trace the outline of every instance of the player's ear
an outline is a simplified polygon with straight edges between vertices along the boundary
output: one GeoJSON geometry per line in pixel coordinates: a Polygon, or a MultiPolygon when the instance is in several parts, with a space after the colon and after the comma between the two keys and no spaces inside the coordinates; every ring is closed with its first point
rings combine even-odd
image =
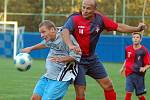
{"type": "Polygon", "coordinates": [[[55,32],[55,30],[53,26],[51,29],[51,32],[55,32]]]}

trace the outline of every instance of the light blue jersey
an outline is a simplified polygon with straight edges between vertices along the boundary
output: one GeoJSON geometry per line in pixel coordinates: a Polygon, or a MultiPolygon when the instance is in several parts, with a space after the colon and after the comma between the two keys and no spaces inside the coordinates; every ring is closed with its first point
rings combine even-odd
{"type": "MultiPolygon", "coordinates": [[[[62,33],[58,32],[57,31],[56,38],[54,41],[50,41],[46,42],[44,39],[41,43],[50,48],[50,50],[46,60],[46,65],[45,63],[46,71],[47,71],[45,75],[45,77],[46,77],[53,80],[64,81],[68,81],[72,79],[75,79],[76,76],[78,71],[78,66],[76,66],[76,62],[65,63],[55,62],[50,61],[49,58],[58,56],[59,57],[66,56],[70,56],[74,58],[78,63],[80,60],[81,55],[79,55],[74,52],[70,50],[69,49],[68,47],[64,42],[61,36],[61,34],[62,33]]],[[[72,35],[71,34],[71,39],[73,43],[74,44],[78,46],[78,44],[72,35]]]]}
{"type": "MultiPolygon", "coordinates": [[[[33,94],[37,94],[42,97],[42,100],[62,100],[62,99],[66,93],[68,88],[71,81],[74,80],[77,75],[78,71],[78,64],[75,64],[80,61],[80,59],[81,55],[78,55],[72,51],[70,51],[68,47],[64,42],[61,36],[61,33],[57,31],[56,38],[54,41],[50,41],[46,42],[45,40],[41,42],[43,44],[49,48],[50,48],[50,50],[47,57],[45,66],[46,68],[46,74],[40,78],[36,85],[34,89],[33,94]],[[60,57],[65,56],[70,56],[72,57],[77,61],[65,63],[55,62],[50,61],[51,56],[52,57],[56,57],[56,56],[60,57]]],[[[76,45],[78,45],[72,35],[71,38],[72,42],[76,45]]]]}

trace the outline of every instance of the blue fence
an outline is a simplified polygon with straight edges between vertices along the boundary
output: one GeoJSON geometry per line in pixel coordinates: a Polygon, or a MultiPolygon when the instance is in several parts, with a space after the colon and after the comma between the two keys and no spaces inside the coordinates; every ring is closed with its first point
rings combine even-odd
{"type": "MultiPolygon", "coordinates": [[[[125,47],[131,44],[132,44],[131,37],[129,36],[118,36],[106,35],[102,35],[99,40],[97,45],[96,52],[99,56],[102,61],[105,62],[122,62],[124,61],[125,47]]],[[[0,56],[12,57],[13,53],[13,35],[11,33],[7,33],[4,35],[5,34],[0,34],[0,56]]],[[[27,32],[23,34],[23,38],[24,42],[23,44],[25,48],[26,47],[34,45],[40,42],[43,39],[41,39],[39,34],[34,32],[34,33],[27,32]]],[[[31,52],[32,59],[33,58],[46,58],[46,57],[48,53],[49,49],[44,49],[42,50],[36,50],[31,52]]],[[[143,39],[142,44],[146,47],[147,47],[150,52],[150,37],[143,37],[143,39]]]]}

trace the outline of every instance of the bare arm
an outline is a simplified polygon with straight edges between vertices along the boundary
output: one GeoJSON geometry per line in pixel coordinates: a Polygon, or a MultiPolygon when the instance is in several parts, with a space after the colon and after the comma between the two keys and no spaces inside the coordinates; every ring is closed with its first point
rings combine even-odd
{"type": "Polygon", "coordinates": [[[72,42],[70,38],[70,34],[68,29],[63,29],[62,36],[62,37],[64,41],[68,46],[70,50],[72,50],[78,54],[81,54],[81,50],[79,46],[75,46],[72,42]]]}
{"type": "Polygon", "coordinates": [[[74,46],[70,38],[70,34],[68,29],[64,29],[62,33],[62,37],[64,41],[69,47],[70,49],[73,45],[74,46]]]}
{"type": "Polygon", "coordinates": [[[32,50],[35,50],[47,48],[44,44],[38,43],[40,44],[37,44],[33,46],[22,49],[22,52],[30,53],[32,50]]]}
{"type": "Polygon", "coordinates": [[[120,70],[120,75],[122,75],[123,77],[125,69],[125,65],[126,59],[123,64],[121,69],[120,70]]]}
{"type": "Polygon", "coordinates": [[[37,44],[33,46],[29,47],[32,49],[30,50],[35,50],[47,48],[44,44],[38,43],[40,44],[37,44]]]}
{"type": "Polygon", "coordinates": [[[140,24],[136,27],[131,26],[124,24],[118,23],[118,26],[117,31],[122,32],[132,32],[130,33],[135,32],[139,32],[146,29],[146,25],[142,23],[138,23],[140,24]]]}

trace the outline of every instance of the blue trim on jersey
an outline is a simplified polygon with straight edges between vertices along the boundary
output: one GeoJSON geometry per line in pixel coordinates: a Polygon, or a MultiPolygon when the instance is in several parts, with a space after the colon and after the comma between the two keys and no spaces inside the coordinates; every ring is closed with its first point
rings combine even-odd
{"type": "Polygon", "coordinates": [[[103,21],[102,16],[101,16],[98,14],[94,15],[96,16],[94,20],[91,24],[90,31],[90,53],[93,54],[95,53],[95,49],[98,41],[99,39],[100,34],[104,29],[104,25],[103,21]]]}
{"type": "Polygon", "coordinates": [[[74,31],[74,27],[73,16],[80,15],[79,13],[73,13],[73,14],[69,16],[65,22],[64,27],[65,28],[66,28],[70,31],[71,35],[74,31]]]}
{"type": "Polygon", "coordinates": [[[81,14],[79,13],[75,13],[71,15],[70,15],[64,25],[65,29],[66,27],[70,32],[71,33],[77,38],[78,43],[79,43],[82,50],[82,51],[86,51],[82,53],[84,54],[82,55],[87,55],[89,56],[94,54],[95,52],[96,45],[99,39],[100,34],[104,29],[104,25],[102,16],[99,14],[95,13],[95,17],[93,21],[91,22],[88,21],[90,20],[84,20],[86,19],[82,18],[80,20],[76,20],[79,18],[76,17],[81,17],[81,14]],[[85,25],[84,23],[85,28],[86,27],[84,30],[83,28],[83,32],[86,32],[83,35],[87,34],[88,36],[84,36],[86,40],[85,42],[89,43],[87,45],[83,47],[82,45],[85,45],[82,40],[79,40],[83,37],[81,35],[77,35],[75,34],[79,34],[81,33],[77,33],[78,27],[76,26],[81,25],[83,25],[83,24],[79,22],[82,21],[80,22],[86,21],[84,22],[88,24],[85,25]],[[90,48],[85,48],[85,47],[89,47],[90,48]],[[86,29],[89,28],[91,29],[86,29]],[[76,29],[76,33],[75,31],[76,29]],[[75,22],[76,21],[78,22],[75,22]],[[89,37],[89,40],[88,38],[89,37]],[[90,42],[87,42],[88,41],[90,42]],[[82,43],[84,44],[81,44],[82,43]]]}

